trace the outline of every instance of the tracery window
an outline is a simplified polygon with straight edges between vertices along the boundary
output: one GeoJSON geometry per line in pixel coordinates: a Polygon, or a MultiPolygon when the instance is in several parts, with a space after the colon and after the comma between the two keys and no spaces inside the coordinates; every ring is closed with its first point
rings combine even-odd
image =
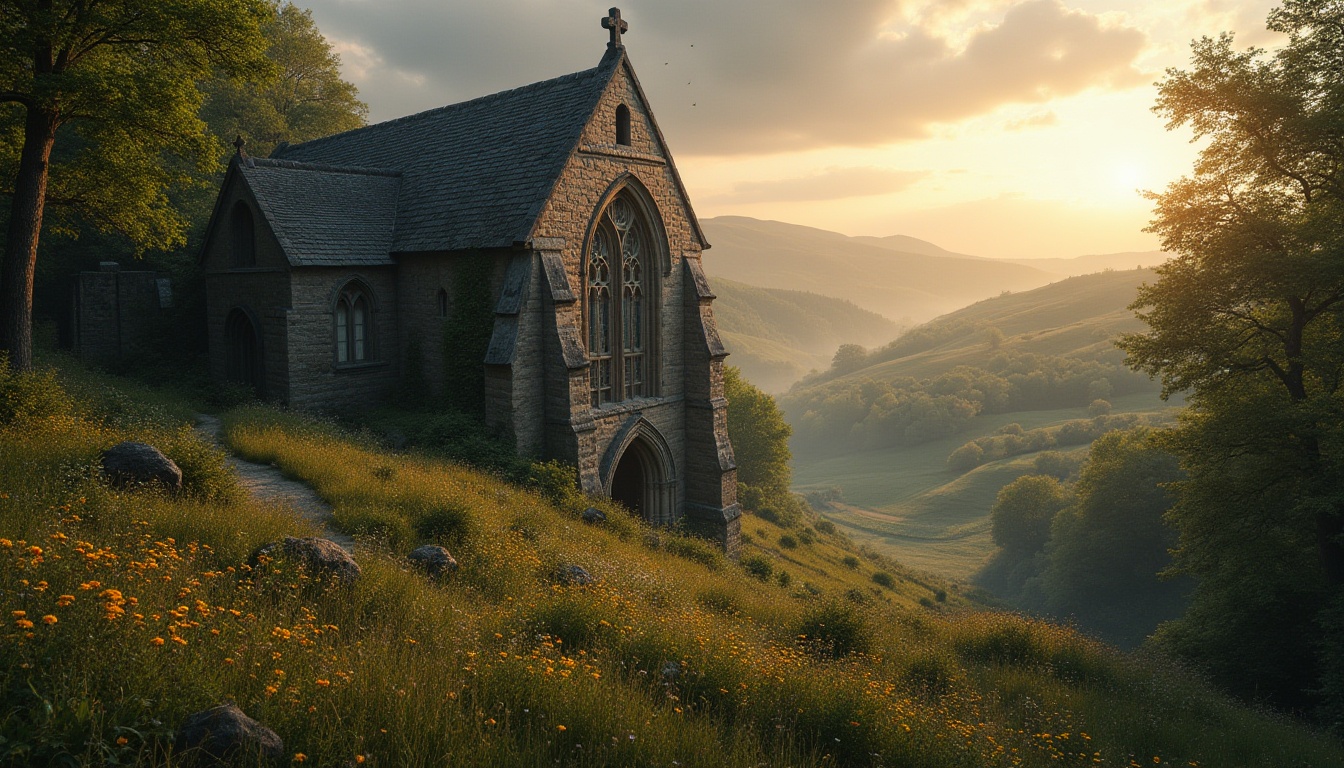
{"type": "Polygon", "coordinates": [[[635,205],[624,196],[616,198],[602,213],[590,242],[587,266],[586,316],[590,370],[591,401],[594,406],[653,394],[651,370],[652,319],[651,286],[655,251],[646,226],[638,215],[635,205]]]}
{"type": "Polygon", "coordinates": [[[336,360],[338,364],[363,362],[371,359],[371,321],[370,300],[358,285],[352,284],[341,291],[336,303],[334,328],[336,349],[336,360]]]}

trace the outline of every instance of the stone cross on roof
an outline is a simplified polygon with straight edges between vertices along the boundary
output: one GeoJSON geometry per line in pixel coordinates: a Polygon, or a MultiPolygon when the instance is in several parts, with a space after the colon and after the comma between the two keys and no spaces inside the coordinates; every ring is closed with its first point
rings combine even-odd
{"type": "Polygon", "coordinates": [[[620,9],[614,7],[609,9],[609,17],[604,17],[601,21],[602,27],[610,31],[610,40],[608,44],[609,49],[624,47],[620,36],[628,30],[628,23],[622,20],[620,9]]]}

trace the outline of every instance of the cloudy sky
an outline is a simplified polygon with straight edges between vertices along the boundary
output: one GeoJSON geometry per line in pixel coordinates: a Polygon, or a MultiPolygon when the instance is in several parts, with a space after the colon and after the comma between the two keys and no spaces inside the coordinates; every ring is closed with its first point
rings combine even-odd
{"type": "MultiPolygon", "coordinates": [[[[1161,188],[1189,168],[1194,153],[1187,131],[1169,132],[1150,109],[1164,68],[1186,65],[1190,40],[1231,30],[1241,45],[1274,45],[1263,27],[1270,0],[622,0],[627,47],[701,217],[735,214],[811,225],[855,235],[905,234],[930,240],[948,249],[987,256],[1054,256],[1155,249],[1156,239],[1142,232],[1152,207],[1136,190],[1161,188]]],[[[295,0],[311,8],[376,122],[595,66],[608,37],[598,24],[612,0],[295,0]]]]}

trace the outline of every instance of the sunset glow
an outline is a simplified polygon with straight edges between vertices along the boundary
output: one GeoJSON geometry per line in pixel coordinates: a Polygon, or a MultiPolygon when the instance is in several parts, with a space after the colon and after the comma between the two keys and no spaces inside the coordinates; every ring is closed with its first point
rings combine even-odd
{"type": "MultiPolygon", "coordinates": [[[[1186,65],[1190,40],[1233,30],[1240,45],[1274,45],[1263,24],[1271,3],[1203,0],[1104,2],[1097,0],[861,0],[840,11],[810,0],[661,3],[631,0],[622,9],[631,26],[626,43],[701,217],[732,214],[794,222],[859,235],[908,234],[976,255],[1025,257],[1156,249],[1156,238],[1142,232],[1151,212],[1139,190],[1160,190],[1189,167],[1195,153],[1187,130],[1169,132],[1151,109],[1164,68],[1186,65]]],[[[391,14],[383,4],[353,0],[311,0],[315,18],[343,56],[344,68],[370,105],[372,120],[382,120],[590,67],[602,53],[603,37],[596,21],[606,7],[571,3],[543,8],[513,0],[483,8],[405,0],[391,14]],[[509,24],[485,23],[503,16],[509,24]]]]}

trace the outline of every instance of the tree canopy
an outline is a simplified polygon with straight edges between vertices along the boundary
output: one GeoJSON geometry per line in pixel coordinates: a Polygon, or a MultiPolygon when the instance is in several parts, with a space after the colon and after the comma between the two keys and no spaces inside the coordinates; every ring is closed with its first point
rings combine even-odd
{"type": "Polygon", "coordinates": [[[1308,660],[1324,646],[1344,642],[1344,633],[1322,635],[1328,604],[1344,585],[1344,430],[1339,389],[1344,375],[1344,11],[1340,2],[1289,0],[1269,15],[1269,28],[1286,35],[1288,42],[1278,50],[1237,49],[1230,35],[1195,41],[1190,69],[1167,71],[1155,109],[1172,128],[1189,127],[1205,144],[1191,173],[1158,194],[1152,230],[1176,257],[1158,269],[1159,281],[1142,289],[1134,306],[1150,330],[1122,339],[1131,364],[1161,378],[1165,394],[1189,391],[1188,410],[1170,443],[1187,474],[1169,517],[1180,533],[1175,566],[1199,579],[1194,604],[1186,618],[1165,633],[1175,648],[1207,665],[1229,686],[1297,707],[1308,702],[1307,689],[1323,690],[1308,660]],[[1247,653],[1257,653],[1262,663],[1247,663],[1247,653]]]}
{"type": "Polygon", "coordinates": [[[756,498],[766,503],[787,504],[791,479],[791,456],[788,441],[792,431],[772,397],[745,380],[735,367],[724,367],[724,392],[729,403],[728,430],[738,468],[739,485],[745,486],[744,503],[756,498]]]}
{"type": "Polygon", "coordinates": [[[1189,583],[1159,578],[1171,563],[1168,551],[1175,543],[1175,531],[1164,524],[1164,516],[1173,502],[1167,486],[1180,478],[1176,457],[1163,448],[1155,432],[1145,427],[1108,433],[1094,441],[1073,490],[1073,502],[1053,518],[1042,585],[1047,605],[1052,614],[1071,617],[1087,628],[1098,631],[1109,640],[1125,646],[1138,646],[1160,622],[1181,615],[1189,583]]]}
{"type": "Polygon", "coordinates": [[[213,133],[227,144],[240,134],[247,142],[247,152],[264,157],[282,142],[297,143],[360,127],[366,123],[367,105],[360,101],[356,87],[341,77],[340,60],[315,24],[310,11],[287,2],[276,7],[276,14],[262,28],[267,41],[266,56],[276,66],[275,76],[259,83],[226,76],[216,77],[205,84],[206,99],[202,115],[213,133]]]}
{"type": "Polygon", "coordinates": [[[170,203],[166,191],[174,185],[192,183],[219,161],[199,114],[201,95],[196,85],[221,71],[231,75],[261,75],[269,70],[261,26],[274,10],[265,0],[107,0],[95,3],[76,0],[7,0],[0,15],[0,185],[11,207],[0,273],[0,348],[20,371],[31,366],[32,287],[39,240],[48,203],[67,210],[102,230],[120,232],[140,247],[170,247],[183,241],[186,224],[170,203]]]}

